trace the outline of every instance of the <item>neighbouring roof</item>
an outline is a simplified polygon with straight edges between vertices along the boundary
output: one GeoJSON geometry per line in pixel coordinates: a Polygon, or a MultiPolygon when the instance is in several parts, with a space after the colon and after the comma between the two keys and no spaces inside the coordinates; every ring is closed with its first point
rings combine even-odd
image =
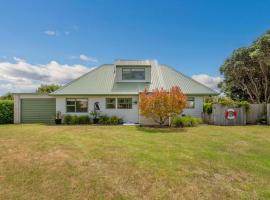
{"type": "Polygon", "coordinates": [[[135,95],[144,90],[144,89],[148,89],[150,91],[157,88],[169,89],[173,86],[179,86],[183,92],[188,95],[217,95],[218,93],[202,84],[185,75],[166,65],[158,64],[157,61],[139,61],[119,60],[112,64],[105,64],[98,67],[94,69],[75,80],[67,84],[51,94],[52,95],[135,95]],[[119,64],[123,64],[140,65],[151,64],[151,83],[137,82],[115,82],[115,65],[119,64]]]}

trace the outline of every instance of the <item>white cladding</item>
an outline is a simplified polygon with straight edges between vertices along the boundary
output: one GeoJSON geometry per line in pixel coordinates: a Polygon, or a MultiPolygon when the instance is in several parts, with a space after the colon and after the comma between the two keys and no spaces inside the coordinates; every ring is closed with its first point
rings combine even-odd
{"type": "Polygon", "coordinates": [[[103,96],[97,96],[85,97],[79,96],[81,97],[77,97],[71,96],[73,97],[56,97],[56,111],[60,111],[62,115],[84,115],[88,114],[92,111],[94,110],[94,104],[95,102],[99,102],[99,103],[101,114],[112,116],[114,115],[123,118],[124,122],[128,122],[137,123],[139,122],[138,109],[138,97],[136,96],[118,96],[118,98],[128,98],[132,98],[132,109],[119,109],[118,110],[117,105],[115,109],[107,109],[106,106],[106,98],[117,98],[116,96],[107,96],[109,97],[103,96]],[[88,100],[88,112],[86,113],[70,113],[66,112],[66,99],[68,98],[87,98],[88,100]]]}

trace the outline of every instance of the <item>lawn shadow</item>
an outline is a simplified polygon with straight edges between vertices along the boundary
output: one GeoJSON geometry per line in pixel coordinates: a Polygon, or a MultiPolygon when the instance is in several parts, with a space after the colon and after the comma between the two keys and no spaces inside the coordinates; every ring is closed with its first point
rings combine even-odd
{"type": "Polygon", "coordinates": [[[179,128],[163,127],[158,127],[138,126],[136,127],[138,131],[150,133],[182,133],[188,131],[184,128],[179,128]]]}

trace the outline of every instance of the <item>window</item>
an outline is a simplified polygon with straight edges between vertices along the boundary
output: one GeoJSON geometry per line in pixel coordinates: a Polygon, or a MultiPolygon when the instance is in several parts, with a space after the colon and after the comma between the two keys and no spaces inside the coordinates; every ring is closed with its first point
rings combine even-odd
{"type": "Polygon", "coordinates": [[[76,112],[80,113],[81,112],[88,112],[88,100],[86,99],[66,99],[66,112],[76,112]]]}
{"type": "Polygon", "coordinates": [[[116,107],[116,99],[114,98],[106,98],[106,109],[115,109],[116,107]]]}
{"type": "Polygon", "coordinates": [[[122,71],[122,80],[145,80],[145,68],[123,68],[122,71]]]}
{"type": "Polygon", "coordinates": [[[118,101],[118,107],[117,105],[118,109],[132,109],[132,98],[118,98],[117,103],[118,101]]]}
{"type": "Polygon", "coordinates": [[[185,108],[195,108],[195,98],[193,97],[188,97],[187,103],[187,107],[185,108]]]}

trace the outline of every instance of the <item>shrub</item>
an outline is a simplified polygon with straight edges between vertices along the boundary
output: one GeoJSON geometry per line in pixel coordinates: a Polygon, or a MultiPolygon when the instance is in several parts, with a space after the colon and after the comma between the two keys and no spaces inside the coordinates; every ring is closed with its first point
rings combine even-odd
{"type": "Polygon", "coordinates": [[[64,118],[64,123],[67,124],[71,124],[71,122],[72,116],[68,115],[65,115],[64,118]]]}
{"type": "Polygon", "coordinates": [[[120,124],[124,121],[121,120],[123,119],[116,116],[112,116],[110,117],[106,115],[102,115],[100,116],[99,117],[99,122],[100,124],[111,125],[115,125],[120,124]]]}
{"type": "Polygon", "coordinates": [[[175,117],[173,120],[172,125],[176,127],[192,127],[196,126],[201,123],[202,123],[202,120],[199,118],[197,118],[189,116],[184,116],[182,117],[175,117]]]}
{"type": "Polygon", "coordinates": [[[77,124],[79,124],[79,117],[76,115],[72,116],[71,115],[71,119],[70,123],[74,125],[77,124]]]}
{"type": "Polygon", "coordinates": [[[100,115],[99,118],[99,123],[102,124],[109,124],[110,122],[110,117],[106,115],[100,115]]]}
{"type": "Polygon", "coordinates": [[[82,115],[78,117],[78,123],[81,124],[89,124],[90,122],[90,117],[87,115],[82,115]]]}
{"type": "Polygon", "coordinates": [[[111,118],[110,116],[109,122],[110,124],[115,125],[122,123],[122,119],[116,116],[112,116],[111,118]]]}
{"type": "Polygon", "coordinates": [[[203,106],[203,112],[206,113],[211,114],[212,112],[212,103],[204,103],[203,106]]]}
{"type": "Polygon", "coordinates": [[[14,110],[13,112],[14,102],[11,100],[0,100],[0,124],[13,123],[13,116],[14,110]]]}

